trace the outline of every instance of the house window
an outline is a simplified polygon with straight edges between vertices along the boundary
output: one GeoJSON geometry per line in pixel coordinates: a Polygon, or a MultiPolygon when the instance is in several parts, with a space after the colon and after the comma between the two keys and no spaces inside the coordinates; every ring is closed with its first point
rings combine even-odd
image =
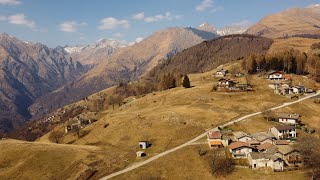
{"type": "Polygon", "coordinates": [[[267,163],[265,163],[265,167],[267,167],[267,163]]]}

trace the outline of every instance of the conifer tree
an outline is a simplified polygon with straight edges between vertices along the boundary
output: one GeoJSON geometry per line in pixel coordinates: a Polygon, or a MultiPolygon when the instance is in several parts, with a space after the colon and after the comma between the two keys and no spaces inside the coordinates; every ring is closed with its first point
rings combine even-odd
{"type": "Polygon", "coordinates": [[[183,81],[183,87],[188,88],[190,88],[191,87],[190,82],[190,81],[187,75],[185,75],[183,81]]]}

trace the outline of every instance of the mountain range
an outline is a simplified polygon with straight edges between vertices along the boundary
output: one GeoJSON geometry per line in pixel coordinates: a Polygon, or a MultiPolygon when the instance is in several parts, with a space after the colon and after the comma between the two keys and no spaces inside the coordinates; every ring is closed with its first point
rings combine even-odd
{"type": "Polygon", "coordinates": [[[0,130],[3,129],[10,130],[26,118],[31,117],[27,109],[33,102],[37,98],[60,87],[65,84],[74,80],[87,71],[87,68],[80,63],[71,59],[73,58],[67,58],[62,54],[40,43],[31,43],[25,42],[10,36],[7,34],[0,34],[0,80],[1,88],[0,95],[1,99],[0,126],[0,130]]]}
{"type": "Polygon", "coordinates": [[[280,38],[300,35],[320,35],[320,4],[315,4],[317,5],[313,5],[303,8],[291,8],[279,13],[267,16],[259,21],[259,22],[248,29],[245,33],[261,36],[273,38],[280,38]]]}
{"type": "Polygon", "coordinates": [[[203,31],[193,28],[169,28],[167,29],[158,31],[141,42],[128,47],[122,48],[117,51],[103,61],[97,66],[85,74],[76,81],[72,82],[60,89],[40,98],[30,107],[30,111],[34,117],[40,117],[51,110],[76,101],[96,92],[100,91],[106,88],[114,85],[122,81],[135,81],[142,77],[154,67],[158,64],[160,60],[166,59],[171,57],[185,49],[200,43],[200,42],[218,37],[216,34],[209,32],[203,31]],[[50,98],[51,102],[50,105],[46,103],[50,98]]]}
{"type": "Polygon", "coordinates": [[[72,46],[58,47],[64,54],[75,59],[85,65],[89,65],[94,66],[100,63],[105,59],[115,52],[119,49],[130,45],[128,43],[124,41],[120,41],[112,39],[102,39],[91,45],[82,45],[72,46]]]}
{"type": "Polygon", "coordinates": [[[203,24],[196,28],[189,27],[185,28],[175,27],[162,30],[156,32],[139,43],[131,44],[121,41],[106,39],[102,39],[91,45],[67,46],[59,46],[53,49],[39,43],[32,43],[19,40],[6,34],[0,34],[0,51],[1,73],[0,79],[1,85],[0,100],[0,130],[10,131],[30,118],[38,118],[53,110],[124,81],[129,82],[136,81],[145,76],[161,62],[172,57],[186,49],[205,41],[211,40],[224,35],[245,33],[272,38],[283,38],[300,35],[320,35],[320,21],[319,4],[304,8],[293,8],[264,18],[256,24],[248,28],[246,24],[235,24],[219,29],[207,23],[203,24]]]}

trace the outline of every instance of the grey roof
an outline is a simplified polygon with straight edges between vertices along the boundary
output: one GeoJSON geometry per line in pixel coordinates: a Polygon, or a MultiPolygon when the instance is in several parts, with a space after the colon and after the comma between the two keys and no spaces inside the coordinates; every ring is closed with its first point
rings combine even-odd
{"type": "Polygon", "coordinates": [[[271,139],[275,137],[270,133],[268,132],[258,132],[253,134],[252,133],[252,137],[257,140],[261,142],[262,141],[266,140],[267,139],[271,139]]]}
{"type": "Polygon", "coordinates": [[[274,148],[272,148],[267,151],[261,152],[251,152],[250,154],[253,160],[254,159],[268,159],[277,160],[278,158],[282,159],[282,158],[281,154],[278,153],[276,149],[276,147],[274,148]]]}
{"type": "Polygon", "coordinates": [[[291,113],[280,113],[279,116],[279,118],[292,119],[299,119],[300,115],[295,113],[289,114],[291,113]]]}
{"type": "Polygon", "coordinates": [[[238,139],[246,136],[250,136],[249,135],[241,131],[236,131],[238,132],[234,132],[233,135],[238,139]]]}
{"type": "Polygon", "coordinates": [[[274,161],[278,160],[279,159],[283,160],[282,159],[282,155],[278,153],[274,153],[276,154],[272,155],[271,159],[274,161]]]}
{"type": "Polygon", "coordinates": [[[295,127],[294,126],[284,125],[281,125],[273,127],[276,128],[278,131],[283,130],[295,130],[295,127]]]}
{"type": "Polygon", "coordinates": [[[286,155],[290,153],[295,151],[296,150],[288,145],[280,145],[282,146],[277,146],[278,150],[278,152],[284,155],[286,155]]]}

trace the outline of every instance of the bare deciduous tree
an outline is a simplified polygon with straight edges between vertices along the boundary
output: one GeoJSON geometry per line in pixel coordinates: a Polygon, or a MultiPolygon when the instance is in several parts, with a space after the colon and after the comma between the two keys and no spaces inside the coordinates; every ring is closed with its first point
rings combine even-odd
{"type": "Polygon", "coordinates": [[[62,131],[56,130],[54,130],[50,133],[49,138],[49,139],[56,143],[59,143],[60,139],[64,136],[64,132],[62,131]]]}
{"type": "Polygon", "coordinates": [[[304,137],[298,138],[298,143],[296,143],[295,148],[300,152],[303,157],[303,159],[304,167],[310,170],[309,172],[312,179],[317,180],[315,179],[320,179],[320,154],[319,150],[320,142],[319,138],[315,137],[311,135],[307,135],[304,137]]]}
{"type": "Polygon", "coordinates": [[[216,150],[209,154],[210,158],[209,159],[209,163],[211,171],[211,173],[215,176],[225,176],[233,172],[234,171],[233,160],[225,155],[223,151],[222,155],[219,151],[216,150]]]}

